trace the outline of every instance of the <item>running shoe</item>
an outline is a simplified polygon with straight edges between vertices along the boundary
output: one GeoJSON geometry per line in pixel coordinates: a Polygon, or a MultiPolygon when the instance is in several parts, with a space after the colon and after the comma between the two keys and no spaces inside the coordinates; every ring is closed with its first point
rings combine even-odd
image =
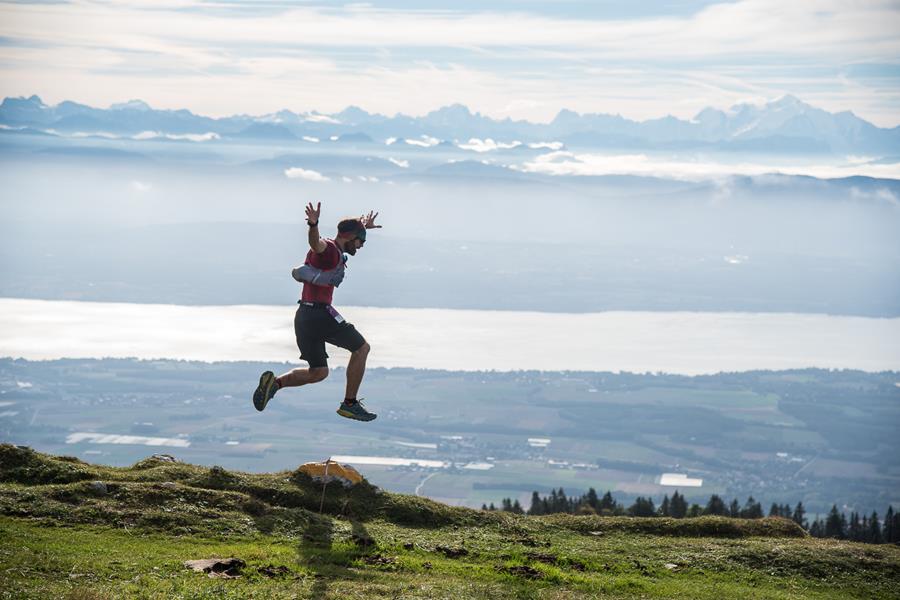
{"type": "Polygon", "coordinates": [[[360,399],[351,404],[344,402],[342,402],[338,410],[336,411],[339,415],[350,419],[362,421],[371,421],[375,419],[377,415],[366,410],[360,399]]]}
{"type": "Polygon", "coordinates": [[[255,408],[259,411],[263,411],[268,403],[275,394],[278,388],[274,373],[270,371],[266,371],[261,375],[259,384],[253,395],[253,403],[255,408]]]}

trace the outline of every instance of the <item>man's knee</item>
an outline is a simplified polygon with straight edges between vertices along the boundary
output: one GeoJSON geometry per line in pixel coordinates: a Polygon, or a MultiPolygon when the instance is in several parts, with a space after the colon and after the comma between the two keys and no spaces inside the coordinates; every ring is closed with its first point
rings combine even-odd
{"type": "Polygon", "coordinates": [[[328,367],[316,367],[309,370],[311,383],[319,382],[327,378],[329,371],[328,367]]]}
{"type": "Polygon", "coordinates": [[[368,342],[365,342],[360,348],[352,353],[359,356],[367,356],[371,348],[368,342]]]}

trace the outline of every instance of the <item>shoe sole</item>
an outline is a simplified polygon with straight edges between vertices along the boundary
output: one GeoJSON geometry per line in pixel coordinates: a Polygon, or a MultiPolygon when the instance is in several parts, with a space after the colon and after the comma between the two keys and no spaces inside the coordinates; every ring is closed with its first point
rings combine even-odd
{"type": "Polygon", "coordinates": [[[253,403],[256,410],[263,411],[271,397],[268,393],[275,382],[275,378],[273,373],[269,371],[262,373],[259,384],[253,396],[253,403]]]}
{"type": "Polygon", "coordinates": [[[337,414],[343,417],[358,421],[367,422],[377,419],[377,415],[372,415],[371,418],[364,418],[357,415],[353,413],[342,409],[337,409],[337,414]]]}

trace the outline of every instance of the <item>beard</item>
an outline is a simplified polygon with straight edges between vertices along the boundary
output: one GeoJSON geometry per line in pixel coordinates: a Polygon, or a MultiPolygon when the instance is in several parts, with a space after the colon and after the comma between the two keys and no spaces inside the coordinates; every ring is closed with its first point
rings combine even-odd
{"type": "Polygon", "coordinates": [[[357,248],[355,247],[355,243],[351,243],[346,246],[344,250],[349,255],[353,256],[357,253],[357,248]]]}

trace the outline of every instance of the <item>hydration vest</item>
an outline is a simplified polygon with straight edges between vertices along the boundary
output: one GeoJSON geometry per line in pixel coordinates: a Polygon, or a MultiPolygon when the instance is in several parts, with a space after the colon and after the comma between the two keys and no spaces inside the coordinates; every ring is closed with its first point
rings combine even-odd
{"type": "Polygon", "coordinates": [[[323,270],[307,264],[296,267],[292,270],[292,276],[296,281],[315,285],[339,287],[344,278],[347,258],[347,254],[341,253],[341,257],[336,267],[330,270],[323,270]]]}

